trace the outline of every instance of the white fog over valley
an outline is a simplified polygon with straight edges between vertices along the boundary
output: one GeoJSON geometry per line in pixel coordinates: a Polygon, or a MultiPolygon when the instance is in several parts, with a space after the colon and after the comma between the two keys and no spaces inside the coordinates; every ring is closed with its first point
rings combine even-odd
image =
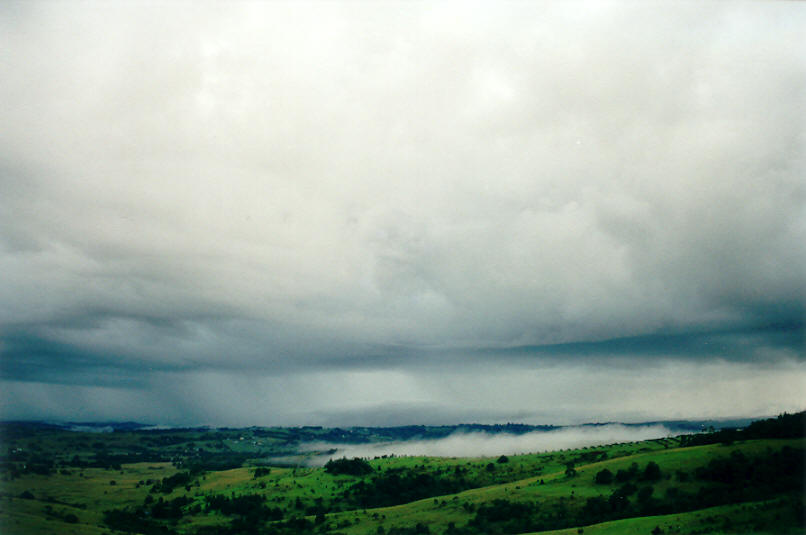
{"type": "Polygon", "coordinates": [[[620,424],[605,424],[607,425],[566,427],[548,431],[537,431],[518,435],[506,433],[455,433],[441,439],[386,442],[367,444],[347,444],[315,442],[305,444],[302,448],[311,451],[325,451],[336,449],[334,453],[318,456],[310,461],[315,465],[321,465],[331,459],[345,457],[371,458],[385,456],[480,457],[487,457],[558,450],[662,438],[677,435],[682,433],[662,425],[628,426],[620,424]]]}

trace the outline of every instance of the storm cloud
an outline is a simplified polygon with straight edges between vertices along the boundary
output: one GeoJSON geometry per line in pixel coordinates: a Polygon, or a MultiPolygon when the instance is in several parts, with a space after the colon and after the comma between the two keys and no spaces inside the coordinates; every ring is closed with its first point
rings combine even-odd
{"type": "Polygon", "coordinates": [[[791,3],[758,4],[506,3],[92,3],[6,2],[0,9],[0,332],[3,417],[129,418],[191,423],[339,423],[367,417],[504,420],[515,416],[559,423],[599,418],[761,415],[803,407],[806,276],[806,46],[806,11],[791,3]]]}

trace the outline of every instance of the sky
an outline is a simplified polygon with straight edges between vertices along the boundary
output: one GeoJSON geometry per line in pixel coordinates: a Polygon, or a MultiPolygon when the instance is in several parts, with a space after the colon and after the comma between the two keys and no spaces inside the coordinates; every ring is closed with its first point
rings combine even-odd
{"type": "Polygon", "coordinates": [[[156,2],[8,2],[0,8],[0,419],[125,420],[174,425],[377,425],[517,422],[554,424],[772,415],[806,409],[806,44],[806,6],[797,2],[156,2]]]}

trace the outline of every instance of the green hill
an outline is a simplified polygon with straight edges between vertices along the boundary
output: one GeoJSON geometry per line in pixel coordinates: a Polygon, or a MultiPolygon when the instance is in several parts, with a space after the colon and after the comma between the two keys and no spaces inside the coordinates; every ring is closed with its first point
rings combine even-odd
{"type": "MultiPolygon", "coordinates": [[[[804,469],[803,412],[757,423],[744,429],[543,453],[482,458],[391,457],[334,461],[323,468],[260,465],[264,454],[241,445],[244,441],[259,442],[245,430],[178,430],[153,434],[138,429],[99,434],[38,427],[15,431],[4,446],[0,531],[4,534],[87,533],[134,533],[171,535],[332,533],[345,535],[430,533],[456,535],[546,533],[797,533],[803,531],[804,469]]],[[[269,439],[281,440],[278,430],[269,439]]]]}

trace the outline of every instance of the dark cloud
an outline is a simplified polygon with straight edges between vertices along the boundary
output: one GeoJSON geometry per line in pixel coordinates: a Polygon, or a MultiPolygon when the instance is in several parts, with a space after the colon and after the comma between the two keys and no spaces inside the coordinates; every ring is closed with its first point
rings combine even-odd
{"type": "MultiPolygon", "coordinates": [[[[804,381],[804,304],[806,296],[806,195],[803,120],[806,110],[806,52],[801,44],[806,18],[790,4],[678,6],[664,12],[632,4],[463,6],[458,4],[329,4],[257,3],[183,5],[11,3],[0,8],[1,121],[0,142],[0,346],[3,382],[16,396],[3,399],[3,413],[29,415],[80,407],[63,399],[72,386],[83,395],[85,414],[106,414],[97,400],[113,396],[130,415],[169,417],[151,406],[173,406],[173,420],[263,420],[261,407],[275,406],[275,420],[314,419],[314,415],[370,414],[381,407],[440,407],[444,413],[494,419],[553,402],[548,395],[506,397],[507,381],[522,373],[545,389],[545,373],[562,385],[586,380],[589,374],[672,368],[711,377],[718,369],[748,393],[747,413],[790,407],[804,381]],[[452,401],[439,391],[472,371],[480,382],[498,367],[503,374],[492,389],[458,389],[452,401]],[[359,395],[323,387],[335,378],[355,382],[359,395]],[[769,401],[777,379],[782,400],[769,401]],[[243,392],[270,386],[272,394],[243,392]]],[[[689,398],[700,383],[684,381],[645,410],[609,404],[623,394],[600,389],[589,401],[618,414],[670,415],[676,399],[689,398]]],[[[581,418],[581,408],[555,408],[556,418],[581,418]]],[[[726,408],[716,391],[701,403],[726,408]]]]}
{"type": "MultiPolygon", "coordinates": [[[[570,357],[574,358],[593,357],[652,357],[685,359],[724,358],[734,360],[748,360],[753,361],[759,359],[759,352],[768,349],[781,351],[788,356],[803,359],[802,351],[804,340],[804,324],[798,323],[777,324],[761,327],[735,328],[729,330],[651,335],[628,337],[592,342],[581,342],[540,346],[525,346],[482,350],[482,354],[494,353],[526,357],[570,357]]],[[[772,353],[767,360],[775,361],[772,353]]]]}

